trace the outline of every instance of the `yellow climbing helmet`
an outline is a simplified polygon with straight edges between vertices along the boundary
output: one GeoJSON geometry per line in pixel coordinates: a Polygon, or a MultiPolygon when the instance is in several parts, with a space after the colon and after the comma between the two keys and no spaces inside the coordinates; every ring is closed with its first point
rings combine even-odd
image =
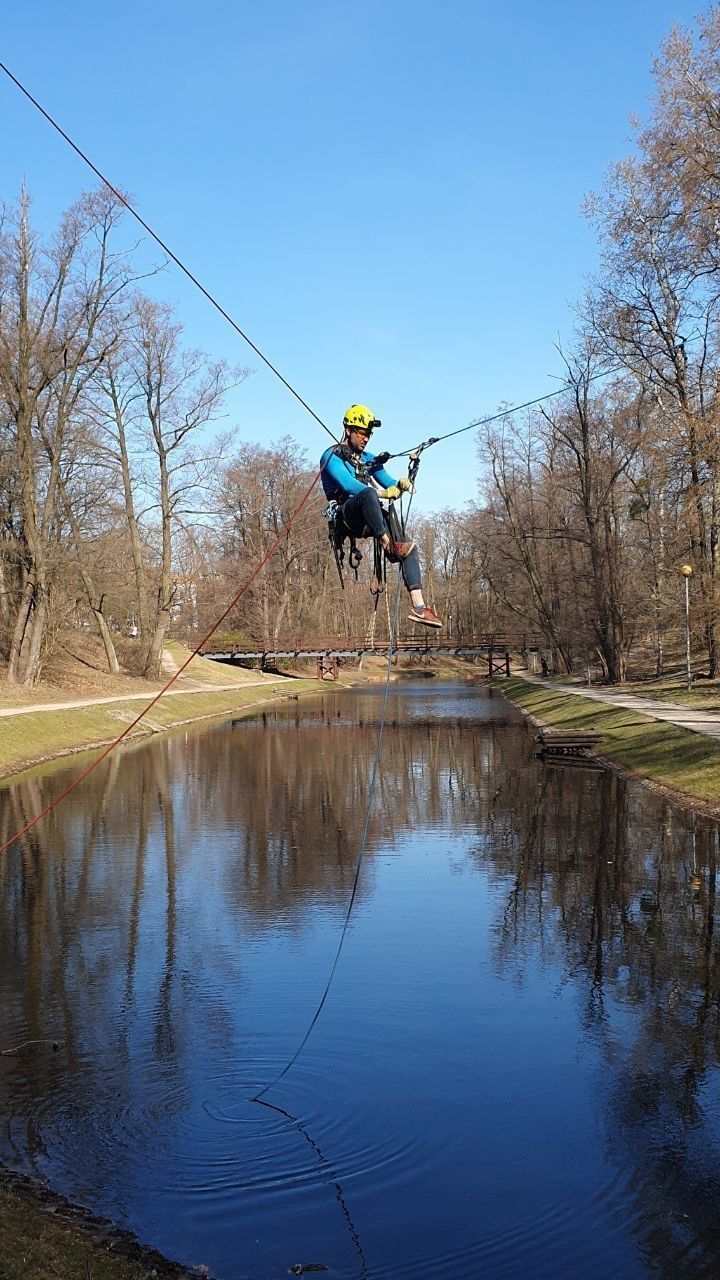
{"type": "Polygon", "coordinates": [[[358,429],[369,432],[373,431],[381,426],[381,422],[375,418],[372,412],[367,406],[359,404],[353,404],[348,408],[343,419],[343,426],[347,429],[358,429]]]}

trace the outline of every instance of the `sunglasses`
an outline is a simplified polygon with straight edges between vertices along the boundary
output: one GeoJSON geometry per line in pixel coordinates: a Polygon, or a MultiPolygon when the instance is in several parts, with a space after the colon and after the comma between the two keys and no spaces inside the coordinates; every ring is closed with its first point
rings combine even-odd
{"type": "Polygon", "coordinates": [[[359,425],[351,427],[351,430],[364,435],[369,436],[375,428],[379,428],[382,423],[378,420],[373,420],[367,427],[359,425]]]}

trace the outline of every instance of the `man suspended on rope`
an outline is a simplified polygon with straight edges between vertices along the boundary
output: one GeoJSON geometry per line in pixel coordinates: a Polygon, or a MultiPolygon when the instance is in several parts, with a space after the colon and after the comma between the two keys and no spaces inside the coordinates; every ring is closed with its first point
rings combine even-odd
{"type": "Polygon", "coordinates": [[[418,553],[414,541],[406,541],[393,535],[388,511],[382,505],[380,499],[394,500],[412,489],[411,481],[403,476],[397,482],[384,468],[382,459],[367,451],[366,447],[372,434],[381,424],[366,406],[354,404],[347,411],[343,420],[344,435],[341,444],[333,446],[324,452],[321,459],[321,475],[324,491],[329,500],[338,504],[337,518],[341,520],[341,531],[353,538],[374,538],[388,561],[400,564],[404,582],[411,599],[410,621],[439,629],[442,625],[441,618],[424,602],[418,553]]]}

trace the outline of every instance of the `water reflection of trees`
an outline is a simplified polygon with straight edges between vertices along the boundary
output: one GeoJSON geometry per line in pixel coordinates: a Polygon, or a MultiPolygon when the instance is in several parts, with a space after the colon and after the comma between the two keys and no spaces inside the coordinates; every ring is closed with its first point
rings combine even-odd
{"type": "MultiPolygon", "coordinates": [[[[196,1069],[197,1052],[222,1054],[244,1034],[238,1016],[247,938],[279,929],[301,930],[319,910],[344,911],[352,884],[376,738],[377,719],[353,721],[333,710],[321,716],[298,709],[297,714],[273,715],[197,733],[175,735],[114,754],[89,780],[10,849],[0,865],[0,1045],[50,1036],[64,1040],[61,1054],[41,1050],[0,1060],[0,1106],[11,1098],[20,1150],[42,1163],[47,1129],[36,1113],[85,1115],[87,1124],[117,1105],[138,1110],[164,1079],[178,1099],[196,1069]]],[[[409,731],[389,723],[360,894],[373,892],[372,855],[420,826],[450,833],[460,824],[479,829],[494,793],[495,754],[504,749],[497,726],[480,737],[470,724],[419,723],[409,731]]],[[[0,796],[0,823],[5,836],[18,829],[68,783],[65,770],[10,783],[0,796]]],[[[82,1125],[72,1126],[80,1145],[76,1161],[89,1186],[124,1185],[123,1161],[133,1158],[120,1143],[109,1162],[107,1149],[81,1146],[82,1125]]]]}
{"type": "Polygon", "coordinates": [[[720,1240],[716,1229],[720,1158],[717,1099],[720,1059],[720,964],[715,933],[718,834],[714,825],[678,814],[644,790],[607,773],[546,772],[533,797],[526,796],[522,838],[517,849],[494,850],[493,865],[509,886],[496,928],[496,962],[522,980],[529,964],[553,964],[581,995],[586,1029],[599,1045],[605,1070],[599,1089],[604,1096],[610,1157],[627,1172],[637,1211],[636,1230],[657,1273],[670,1276],[716,1275],[720,1269],[720,1240]]]}
{"type": "MultiPolygon", "coordinates": [[[[234,899],[262,918],[292,919],[313,900],[345,904],[352,884],[369,787],[377,728],[376,721],[351,723],[326,716],[319,722],[300,710],[295,717],[239,727],[233,755],[234,782],[217,800],[223,823],[238,830],[234,855],[229,864],[228,885],[234,899]]],[[[383,755],[368,831],[369,855],[379,846],[390,847],[418,828],[450,832],[462,825],[481,825],[494,788],[492,763],[498,728],[479,737],[470,727],[429,722],[410,727],[391,720],[386,727],[383,755]]],[[[367,893],[372,885],[371,860],[359,892],[367,893]]]]}
{"type": "MultiPolygon", "coordinates": [[[[90,1001],[122,972],[124,1006],[130,1007],[137,994],[138,975],[152,969],[157,981],[156,1041],[170,1053],[173,1043],[171,1004],[176,978],[178,929],[185,930],[185,945],[205,960],[215,947],[215,961],[238,978],[241,962],[221,937],[195,937],[208,908],[236,928],[301,927],[312,907],[345,908],[352,883],[376,740],[377,719],[351,720],[328,698],[327,713],[272,714],[203,732],[168,737],[114,754],[86,783],[12,847],[0,864],[0,968],[5,996],[3,1023],[22,1025],[29,1037],[42,1036],[50,1009],[71,1056],[75,1050],[77,1025],[90,1025],[90,1001]]],[[[496,754],[504,752],[502,730],[495,725],[479,736],[471,725],[424,721],[409,729],[391,720],[386,731],[384,758],[368,834],[368,861],[359,892],[372,891],[372,852],[380,845],[388,847],[419,826],[449,832],[461,826],[482,827],[496,791],[496,754]]],[[[9,783],[0,796],[0,829],[4,837],[20,827],[68,783],[66,771],[9,783]]]]}
{"type": "MultiPolygon", "coordinates": [[[[64,1036],[63,1072],[78,1072],[90,1094],[95,1086],[87,1047],[114,1055],[119,1071],[130,1073],[131,1027],[141,1005],[154,1061],[186,1060],[192,1035],[220,1045],[236,1032],[231,996],[244,982],[242,938],[277,929],[299,930],[319,910],[344,909],[351,888],[376,739],[377,714],[354,713],[330,696],[320,716],[304,707],[198,733],[168,737],[110,758],[92,788],[78,789],[0,862],[0,976],[3,1028],[21,1029],[23,1037],[64,1036]],[[201,991],[191,977],[200,968],[213,972],[213,992],[201,991]]],[[[649,793],[604,772],[542,768],[522,731],[490,720],[480,728],[469,719],[399,719],[390,711],[360,893],[373,893],[373,853],[400,845],[415,831],[432,832],[442,853],[445,839],[461,832],[472,861],[492,879],[502,904],[495,923],[494,952],[498,967],[521,982],[530,965],[550,965],[581,997],[585,1030],[600,1046],[606,1073],[601,1083],[611,1156],[628,1166],[642,1221],[653,1221],[643,1245],[664,1273],[700,1275],[692,1249],[683,1262],[682,1240],[700,1241],[704,1259],[720,1265],[720,1248],[709,1234],[710,1202],[720,1174],[716,1113],[707,1101],[708,1087],[716,1085],[720,1047],[718,948],[714,930],[718,844],[713,824],[687,819],[649,793]]],[[[14,783],[1,794],[2,834],[21,826],[67,779],[61,774],[14,783]]],[[[36,1097],[50,1092],[59,1067],[46,1054],[3,1064],[36,1097]]]]}

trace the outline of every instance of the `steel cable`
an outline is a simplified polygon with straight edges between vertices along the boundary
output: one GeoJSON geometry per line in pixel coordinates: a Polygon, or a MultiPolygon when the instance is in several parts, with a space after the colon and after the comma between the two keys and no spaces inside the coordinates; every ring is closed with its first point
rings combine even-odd
{"type": "MultiPolygon", "coordinates": [[[[0,69],[64,140],[195,286],[302,406],[331,438],[337,444],[337,438],[316,412],[179,257],[142,217],[128,200],[109,180],[80,147],[4,63],[0,62],[0,69]]],[[[392,458],[408,456],[418,448],[425,448],[534,406],[559,395],[570,388],[574,384],[566,383],[560,388],[491,416],[473,420],[465,426],[436,437],[432,437],[419,447],[388,455],[392,458]]],[[[618,371],[617,367],[588,377],[588,382],[618,371]]]]}
{"type": "Polygon", "coordinates": [[[256,354],[277,378],[330,437],[338,444],[337,438],[315,411],[218,301],[185,264],[142,217],[128,200],[110,181],[12,72],[0,61],[0,68],[81,159],[101,181],[195,286],[256,354]]]}
{"type": "MultiPolygon", "coordinates": [[[[476,429],[535,406],[560,395],[573,388],[575,384],[567,382],[560,387],[553,391],[518,405],[512,406],[493,415],[473,420],[465,426],[454,430],[437,437],[433,437],[410,449],[398,453],[388,454],[388,460],[395,458],[409,457],[434,445],[468,431],[476,429]]],[[[622,371],[622,366],[616,366],[589,376],[586,380],[589,383],[622,371]]]]}

